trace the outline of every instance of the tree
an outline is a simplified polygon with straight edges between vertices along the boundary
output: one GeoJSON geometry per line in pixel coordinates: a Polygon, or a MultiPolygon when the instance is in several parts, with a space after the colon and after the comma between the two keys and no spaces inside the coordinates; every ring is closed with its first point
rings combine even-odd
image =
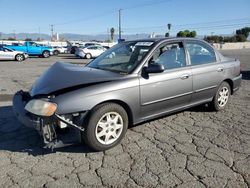
{"type": "Polygon", "coordinates": [[[250,31],[250,27],[246,27],[236,30],[236,35],[243,35],[247,38],[248,38],[250,31]]]}
{"type": "Polygon", "coordinates": [[[16,39],[12,37],[10,37],[6,40],[15,41],[16,41],[16,39]]]}
{"type": "Polygon", "coordinates": [[[177,37],[186,37],[184,32],[183,31],[179,31],[177,34],[177,37]]]}
{"type": "Polygon", "coordinates": [[[247,39],[245,35],[243,34],[240,34],[236,35],[236,41],[239,42],[246,42],[247,39]]]}
{"type": "Polygon", "coordinates": [[[191,31],[191,32],[188,30],[183,30],[185,31],[180,31],[177,33],[177,37],[194,37],[192,38],[196,37],[197,34],[196,31],[191,31]]]}
{"type": "Polygon", "coordinates": [[[112,42],[114,40],[114,36],[115,30],[113,27],[110,29],[111,38],[112,42]]]}
{"type": "Polygon", "coordinates": [[[196,31],[192,31],[190,32],[188,37],[190,37],[195,38],[197,34],[196,31]]]}
{"type": "Polygon", "coordinates": [[[30,38],[26,38],[25,41],[32,41],[32,39],[30,38]]]}

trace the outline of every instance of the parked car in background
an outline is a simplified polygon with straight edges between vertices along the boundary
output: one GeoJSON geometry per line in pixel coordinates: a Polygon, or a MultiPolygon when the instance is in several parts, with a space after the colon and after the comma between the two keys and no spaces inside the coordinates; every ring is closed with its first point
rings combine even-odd
{"type": "Polygon", "coordinates": [[[0,45],[0,60],[11,60],[22,61],[28,58],[28,54],[20,51],[15,51],[6,47],[0,45]]]}
{"type": "Polygon", "coordinates": [[[26,42],[22,45],[11,45],[5,46],[10,49],[27,53],[30,56],[38,56],[46,58],[53,54],[53,50],[52,48],[47,46],[43,46],[34,42],[26,42]]]}
{"type": "Polygon", "coordinates": [[[236,59],[226,58],[205,41],[191,38],[157,38],[122,42],[111,48],[92,61],[85,67],[63,63],[55,63],[36,81],[29,92],[20,91],[15,94],[13,101],[13,105],[16,116],[23,124],[35,128],[40,132],[47,147],[59,147],[83,141],[91,148],[98,151],[108,149],[118,144],[124,136],[129,125],[135,124],[202,104],[207,103],[216,111],[225,109],[230,100],[230,96],[238,90],[241,82],[240,61],[236,59]]]}
{"type": "Polygon", "coordinates": [[[94,45],[100,45],[98,43],[92,42],[88,42],[84,44],[84,47],[86,47],[94,45]]]}
{"type": "Polygon", "coordinates": [[[51,47],[53,48],[53,54],[55,55],[67,53],[68,49],[67,50],[67,45],[66,47],[64,46],[55,46],[51,47]]]}
{"type": "Polygon", "coordinates": [[[97,57],[98,56],[107,50],[105,49],[107,48],[105,48],[100,45],[93,45],[86,47],[82,48],[78,47],[75,52],[75,54],[77,57],[90,59],[93,58],[97,57]]]}
{"type": "Polygon", "coordinates": [[[75,52],[78,47],[76,46],[70,46],[69,45],[68,50],[70,53],[71,54],[75,54],[75,52]]]}

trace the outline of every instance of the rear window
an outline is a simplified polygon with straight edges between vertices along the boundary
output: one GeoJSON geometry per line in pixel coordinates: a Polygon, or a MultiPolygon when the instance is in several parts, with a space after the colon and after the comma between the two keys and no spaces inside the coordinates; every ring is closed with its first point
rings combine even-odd
{"type": "Polygon", "coordinates": [[[210,63],[216,62],[216,56],[214,50],[209,46],[205,44],[196,42],[186,42],[186,46],[189,54],[190,55],[191,65],[198,65],[210,63]]]}

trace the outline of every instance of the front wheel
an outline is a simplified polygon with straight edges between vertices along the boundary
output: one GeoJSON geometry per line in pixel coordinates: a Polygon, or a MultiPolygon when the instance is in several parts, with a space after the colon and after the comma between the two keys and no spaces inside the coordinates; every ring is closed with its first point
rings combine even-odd
{"type": "Polygon", "coordinates": [[[113,147],[119,143],[121,141],[125,134],[128,126],[128,117],[126,112],[123,107],[115,103],[105,103],[94,108],[91,112],[89,120],[85,130],[83,134],[83,138],[87,145],[91,148],[96,151],[100,151],[109,149],[113,147]]]}
{"type": "Polygon", "coordinates": [[[60,51],[56,50],[52,53],[57,56],[59,53],[59,52],[60,51]]]}
{"type": "Polygon", "coordinates": [[[18,61],[23,61],[25,59],[24,55],[20,54],[18,54],[15,56],[15,60],[18,61]]]}
{"type": "Polygon", "coordinates": [[[50,55],[49,51],[44,51],[42,54],[42,55],[44,58],[48,58],[50,55]]]}
{"type": "Polygon", "coordinates": [[[211,103],[213,109],[217,111],[224,110],[227,105],[231,95],[231,90],[230,85],[226,82],[222,82],[217,91],[214,97],[212,102],[211,103]]]}

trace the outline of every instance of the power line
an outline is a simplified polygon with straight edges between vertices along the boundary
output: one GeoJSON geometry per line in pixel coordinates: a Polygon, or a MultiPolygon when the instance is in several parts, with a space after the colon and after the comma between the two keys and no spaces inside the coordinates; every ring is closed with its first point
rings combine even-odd
{"type": "MultiPolygon", "coordinates": [[[[180,24],[176,25],[172,24],[172,27],[177,28],[185,27],[200,26],[204,25],[207,26],[222,24],[228,23],[228,22],[232,24],[232,23],[236,24],[240,24],[240,23],[244,24],[250,22],[250,18],[243,18],[239,19],[236,19],[224,20],[209,22],[189,23],[191,24],[180,24]]],[[[166,27],[166,25],[161,25],[159,26],[151,26],[141,27],[137,27],[123,28],[123,30],[127,30],[125,31],[131,30],[152,29],[165,29],[166,27]]]]}
{"type": "Polygon", "coordinates": [[[140,4],[139,4],[132,6],[124,7],[123,10],[127,10],[131,9],[140,8],[144,7],[149,6],[160,4],[167,3],[173,0],[160,0],[158,1],[151,1],[146,3],[140,4]]]}
{"type": "MultiPolygon", "coordinates": [[[[86,17],[84,17],[79,19],[71,20],[66,22],[56,23],[53,24],[57,26],[61,25],[65,25],[74,23],[87,21],[102,17],[117,12],[117,9],[111,9],[113,10],[102,12],[104,13],[99,14],[86,17]]],[[[166,3],[171,1],[173,0],[163,0],[155,1],[156,0],[145,3],[138,4],[134,6],[130,6],[122,8],[122,10],[127,10],[149,6],[160,4],[166,3]]],[[[121,10],[120,8],[118,11],[121,10]]]]}

